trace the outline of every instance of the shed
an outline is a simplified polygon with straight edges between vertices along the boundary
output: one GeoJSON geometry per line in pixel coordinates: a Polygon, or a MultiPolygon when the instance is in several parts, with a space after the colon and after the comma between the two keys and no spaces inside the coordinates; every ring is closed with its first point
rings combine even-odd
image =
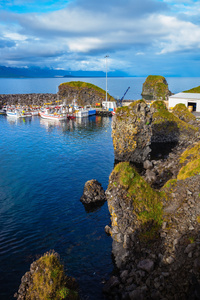
{"type": "Polygon", "coordinates": [[[187,107],[191,106],[193,109],[193,111],[200,112],[200,93],[178,93],[171,96],[169,96],[169,108],[173,107],[177,104],[182,103],[187,107]]]}

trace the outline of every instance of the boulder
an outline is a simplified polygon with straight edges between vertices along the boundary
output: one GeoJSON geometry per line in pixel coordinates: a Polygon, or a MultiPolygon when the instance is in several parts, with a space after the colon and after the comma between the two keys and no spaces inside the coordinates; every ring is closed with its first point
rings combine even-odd
{"type": "MultiPolygon", "coordinates": [[[[158,144],[156,148],[159,154],[159,145],[168,144],[175,144],[188,143],[198,130],[198,128],[185,122],[172,113],[168,111],[164,102],[165,101],[154,101],[149,108],[148,104],[143,100],[133,101],[133,103],[127,107],[118,108],[112,122],[112,134],[115,158],[118,161],[127,161],[137,163],[144,163],[145,161],[150,159],[151,150],[154,144],[158,144]]],[[[164,150],[168,148],[164,146],[164,150]]]]}
{"type": "Polygon", "coordinates": [[[77,293],[78,286],[74,278],[65,275],[63,266],[60,262],[59,254],[53,251],[54,252],[48,252],[30,265],[30,271],[26,272],[24,276],[22,277],[20,286],[18,292],[14,296],[17,300],[38,299],[69,299],[78,300],[79,298],[78,291],[77,293]]]}
{"type": "MultiPolygon", "coordinates": [[[[93,84],[79,81],[70,81],[72,82],[68,82],[60,84],[58,93],[59,99],[62,99],[67,104],[71,104],[75,98],[77,105],[83,106],[87,105],[91,105],[95,106],[96,103],[100,103],[106,99],[106,91],[93,84]]],[[[110,101],[115,101],[115,99],[107,93],[107,100],[110,101]]]]}
{"type": "Polygon", "coordinates": [[[80,200],[83,204],[88,205],[92,205],[104,202],[105,201],[106,201],[105,191],[104,190],[100,183],[96,180],[93,179],[86,182],[84,188],[83,195],[82,195],[80,200]]]}
{"type": "Polygon", "coordinates": [[[168,85],[166,80],[163,76],[157,75],[149,75],[146,79],[143,85],[142,92],[141,96],[142,94],[143,99],[148,100],[168,100],[168,96],[172,95],[168,88],[168,85]]]}

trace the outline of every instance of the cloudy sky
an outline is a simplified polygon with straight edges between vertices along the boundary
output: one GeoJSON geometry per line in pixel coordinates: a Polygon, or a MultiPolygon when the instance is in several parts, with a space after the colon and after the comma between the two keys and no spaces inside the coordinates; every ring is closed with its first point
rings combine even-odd
{"type": "Polygon", "coordinates": [[[105,55],[109,55],[108,64],[108,71],[121,70],[131,75],[144,76],[151,74],[160,74],[164,76],[200,76],[200,1],[196,0],[38,0],[0,0],[0,65],[15,67],[24,67],[35,66],[69,70],[92,70],[105,71],[105,55]]]}

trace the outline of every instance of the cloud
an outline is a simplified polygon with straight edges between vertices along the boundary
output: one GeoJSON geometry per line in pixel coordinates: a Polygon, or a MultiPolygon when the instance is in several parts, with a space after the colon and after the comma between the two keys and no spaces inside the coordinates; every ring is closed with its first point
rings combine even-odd
{"type": "MultiPolygon", "coordinates": [[[[200,48],[200,26],[192,21],[191,17],[186,18],[186,13],[189,17],[194,11],[192,8],[192,0],[184,1],[182,4],[177,0],[172,3],[168,0],[163,1],[149,0],[127,0],[125,4],[123,0],[104,0],[100,1],[88,0],[78,0],[69,2],[65,8],[51,12],[37,13],[20,13],[4,11],[0,11],[0,26],[2,41],[0,39],[0,64],[30,65],[49,66],[57,68],[87,69],[103,69],[105,64],[103,57],[108,53],[110,54],[109,65],[111,69],[117,68],[134,70],[134,63],[138,62],[147,64],[147,57],[149,60],[157,58],[161,62],[162,58],[166,60],[168,54],[179,55],[182,53],[188,56],[193,52],[200,48]],[[175,5],[178,7],[184,6],[181,12],[184,16],[174,14],[175,5]]],[[[14,5],[20,4],[32,5],[36,5],[36,1],[28,1],[16,0],[10,2],[14,5]]],[[[45,6],[50,7],[54,1],[41,0],[40,2],[45,6]]],[[[196,8],[199,8],[199,4],[195,2],[196,8]]]]}

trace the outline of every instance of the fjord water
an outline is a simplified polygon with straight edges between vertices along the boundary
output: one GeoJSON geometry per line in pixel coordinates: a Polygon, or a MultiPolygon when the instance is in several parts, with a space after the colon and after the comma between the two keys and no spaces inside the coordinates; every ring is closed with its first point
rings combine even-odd
{"type": "Polygon", "coordinates": [[[97,179],[106,190],[109,175],[113,167],[114,159],[111,135],[111,119],[94,116],[83,120],[55,122],[41,119],[37,117],[16,120],[5,116],[0,116],[0,259],[0,300],[13,299],[13,295],[18,289],[22,275],[28,270],[32,261],[45,252],[53,249],[59,253],[62,261],[67,269],[66,273],[75,277],[79,283],[83,299],[104,299],[101,293],[102,281],[113,269],[111,257],[111,238],[105,234],[104,227],[111,221],[106,203],[96,210],[87,212],[80,201],[85,182],[91,179],[97,179]]]}
{"type": "MultiPolygon", "coordinates": [[[[68,273],[77,279],[84,299],[92,300],[104,299],[101,290],[101,281],[110,274],[113,268],[111,256],[111,238],[104,233],[104,226],[110,223],[110,217],[106,203],[95,211],[87,212],[79,200],[82,194],[85,182],[91,179],[97,179],[106,190],[109,176],[114,166],[114,158],[111,134],[111,118],[91,117],[87,119],[54,123],[35,117],[31,119],[13,120],[0,115],[0,275],[0,300],[6,300],[13,299],[13,295],[17,290],[22,276],[29,268],[32,261],[45,252],[54,249],[59,253],[68,273]]],[[[45,79],[0,79],[0,94],[41,93],[57,93],[59,83],[75,80],[86,81],[105,89],[105,78],[47,78],[45,79]]],[[[125,98],[133,100],[141,98],[142,85],[146,77],[131,77],[129,78],[108,78],[108,88],[111,95],[117,98],[121,98],[128,87],[131,86],[125,98]]],[[[200,78],[169,78],[167,80],[170,90],[175,93],[200,85],[200,78]]]]}

